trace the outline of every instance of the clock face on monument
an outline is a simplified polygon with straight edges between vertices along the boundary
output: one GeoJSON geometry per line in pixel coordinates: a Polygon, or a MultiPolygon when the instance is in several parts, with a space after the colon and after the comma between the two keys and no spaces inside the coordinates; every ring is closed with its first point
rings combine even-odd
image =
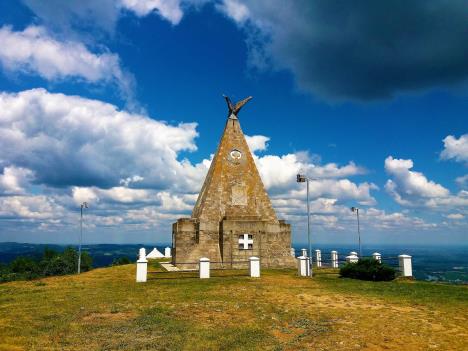
{"type": "Polygon", "coordinates": [[[239,164],[241,161],[243,154],[242,156],[242,152],[237,149],[232,149],[229,153],[227,158],[228,160],[229,161],[234,164],[239,164]]]}

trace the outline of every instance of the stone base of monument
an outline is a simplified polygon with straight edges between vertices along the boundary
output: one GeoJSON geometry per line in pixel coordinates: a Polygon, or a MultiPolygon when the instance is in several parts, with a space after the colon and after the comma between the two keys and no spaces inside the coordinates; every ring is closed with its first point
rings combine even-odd
{"type": "Polygon", "coordinates": [[[255,256],[260,258],[261,266],[267,268],[292,268],[296,265],[295,258],[291,256],[290,225],[282,221],[263,221],[255,218],[235,217],[228,217],[219,223],[185,218],[179,219],[173,226],[173,237],[177,244],[173,252],[172,263],[179,268],[185,270],[194,269],[193,265],[201,257],[206,257],[210,259],[213,268],[242,269],[248,268],[249,257],[255,256]]]}

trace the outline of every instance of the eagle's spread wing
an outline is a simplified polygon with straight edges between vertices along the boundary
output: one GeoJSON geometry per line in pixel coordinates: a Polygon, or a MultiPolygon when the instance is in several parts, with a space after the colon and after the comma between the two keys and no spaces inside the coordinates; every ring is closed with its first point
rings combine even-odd
{"type": "Polygon", "coordinates": [[[222,96],[225,98],[228,108],[229,112],[229,114],[230,116],[234,109],[234,106],[233,106],[229,97],[225,95],[222,96]]]}
{"type": "Polygon", "coordinates": [[[233,111],[236,116],[237,114],[240,110],[248,101],[252,99],[252,96],[250,96],[236,103],[235,108],[234,106],[234,111],[233,111]]]}
{"type": "Polygon", "coordinates": [[[225,98],[229,111],[227,116],[236,119],[237,117],[237,115],[240,110],[248,101],[252,99],[252,96],[250,96],[238,102],[234,105],[232,103],[228,96],[224,95],[222,96],[225,98]]]}

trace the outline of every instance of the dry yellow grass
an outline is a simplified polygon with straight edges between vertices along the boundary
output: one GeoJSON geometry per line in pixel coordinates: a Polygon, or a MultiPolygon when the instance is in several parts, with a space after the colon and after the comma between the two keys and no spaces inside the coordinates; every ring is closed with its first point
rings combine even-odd
{"type": "Polygon", "coordinates": [[[467,287],[404,281],[377,283],[338,279],[336,275],[322,274],[312,279],[296,277],[294,271],[263,271],[260,280],[239,275],[240,271],[214,272],[224,276],[200,281],[195,274],[163,273],[144,284],[135,284],[135,265],[97,269],[79,276],[54,277],[30,282],[14,282],[0,285],[0,350],[255,350],[431,350],[465,350],[468,344],[467,327],[467,287]]]}

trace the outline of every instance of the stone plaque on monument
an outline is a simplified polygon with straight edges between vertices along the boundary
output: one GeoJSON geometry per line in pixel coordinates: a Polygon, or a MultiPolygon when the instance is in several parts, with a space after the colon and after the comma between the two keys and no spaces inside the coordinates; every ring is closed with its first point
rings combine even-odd
{"type": "Polygon", "coordinates": [[[231,204],[234,205],[238,205],[243,206],[247,205],[247,199],[246,188],[244,184],[237,184],[232,187],[231,204]]]}

